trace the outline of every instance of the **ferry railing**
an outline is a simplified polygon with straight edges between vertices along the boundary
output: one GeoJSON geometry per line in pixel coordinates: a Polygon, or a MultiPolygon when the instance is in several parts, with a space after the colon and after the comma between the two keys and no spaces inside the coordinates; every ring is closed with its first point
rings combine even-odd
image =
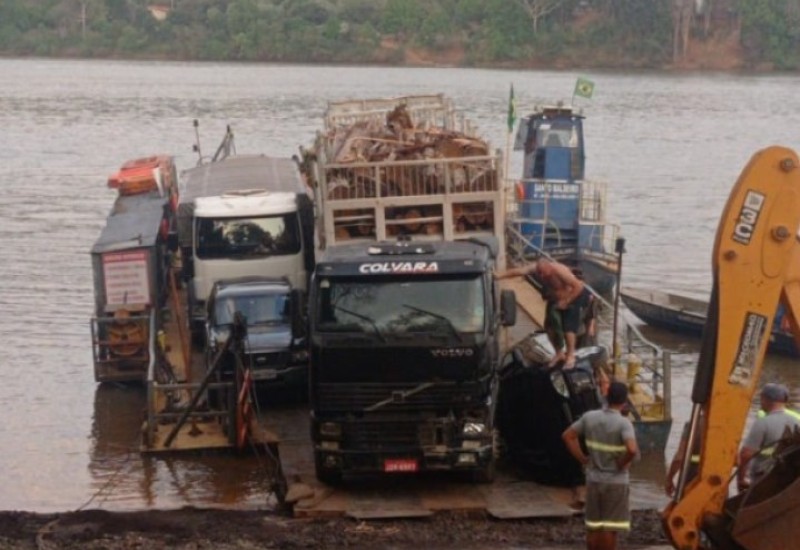
{"type": "Polygon", "coordinates": [[[413,234],[415,240],[450,240],[483,234],[493,234],[503,243],[505,214],[505,190],[502,186],[502,156],[497,152],[476,156],[396,161],[328,162],[323,153],[315,169],[315,190],[323,207],[323,228],[326,245],[346,241],[391,239],[400,234],[413,234]]]}
{"type": "Polygon", "coordinates": [[[225,134],[212,157],[203,156],[201,146],[199,132],[199,123],[196,118],[193,122],[195,133],[195,137],[196,141],[193,147],[194,151],[198,154],[198,159],[196,165],[199,166],[207,162],[211,163],[221,161],[236,153],[234,133],[230,125],[227,125],[225,134]]]}
{"type": "MultiPolygon", "coordinates": [[[[576,248],[580,248],[582,252],[595,253],[600,250],[607,251],[607,255],[612,256],[616,240],[619,234],[619,225],[605,221],[607,186],[604,182],[583,181],[578,184],[558,181],[566,185],[573,185],[577,188],[579,205],[578,212],[580,225],[585,228],[591,228],[588,245],[580,246],[575,243],[576,248]]],[[[559,196],[546,184],[555,182],[539,178],[528,178],[521,180],[514,180],[513,184],[541,184],[542,193],[537,193],[539,198],[521,198],[509,192],[509,203],[506,208],[510,219],[519,224],[526,223],[541,225],[544,229],[534,241],[538,248],[543,248],[546,237],[555,235],[558,247],[563,245],[561,231],[550,219],[551,202],[559,196]],[[520,213],[526,205],[542,212],[542,215],[536,217],[524,216],[520,213]]]]}
{"type": "MultiPolygon", "coordinates": [[[[145,373],[148,362],[152,360],[152,351],[148,353],[146,345],[147,341],[133,342],[131,340],[117,341],[108,340],[108,326],[121,322],[113,316],[98,317],[93,315],[90,324],[91,334],[93,344],[92,348],[94,367],[112,367],[116,364],[124,363],[129,364],[137,362],[141,363],[138,380],[141,380],[141,375],[145,373]],[[114,351],[122,345],[132,345],[141,342],[141,352],[134,354],[122,355],[114,351]]],[[[152,311],[150,314],[132,315],[123,319],[127,323],[134,323],[143,328],[152,319],[152,311]]]]}
{"type": "MultiPolygon", "coordinates": [[[[170,434],[173,438],[179,427],[178,423],[215,420],[221,423],[231,422],[233,403],[226,403],[216,409],[198,409],[197,404],[200,399],[200,393],[218,390],[224,395],[230,395],[233,382],[196,383],[158,380],[156,376],[157,366],[153,364],[152,373],[153,378],[148,377],[147,388],[147,422],[144,445],[148,449],[154,449],[156,441],[156,431],[159,426],[166,428],[172,426],[170,434]]],[[[169,448],[170,439],[165,446],[169,448]]]]}
{"type": "MultiPolygon", "coordinates": [[[[209,382],[205,380],[199,383],[190,382],[191,357],[185,366],[186,381],[178,381],[166,357],[166,352],[157,335],[156,311],[153,311],[150,324],[150,359],[147,370],[146,388],[147,392],[147,422],[143,444],[146,449],[154,449],[156,441],[156,432],[159,426],[173,426],[164,447],[169,447],[180,425],[187,420],[191,422],[213,420],[223,423],[231,421],[234,404],[228,403],[214,410],[201,410],[196,407],[203,392],[219,390],[225,395],[232,393],[228,390],[233,387],[233,382],[209,382]]],[[[179,329],[179,336],[182,341],[183,353],[187,353],[183,342],[187,332],[179,329]]]]}
{"type": "Polygon", "coordinates": [[[616,257],[612,251],[614,250],[616,241],[619,236],[620,229],[618,224],[603,222],[594,223],[583,223],[583,228],[591,228],[588,239],[588,246],[580,247],[583,254],[600,254],[605,257],[616,260],[616,257]]]}
{"type": "MultiPolygon", "coordinates": [[[[627,310],[618,310],[618,327],[623,329],[616,332],[622,341],[615,346],[612,340],[614,332],[613,305],[587,284],[588,288],[599,305],[601,311],[596,320],[598,341],[609,350],[619,349],[619,356],[611,358],[612,374],[618,378],[625,378],[629,383],[636,382],[639,387],[647,388],[653,398],[653,407],[663,407],[664,418],[671,418],[670,384],[671,372],[671,358],[669,352],[663,351],[661,347],[647,339],[638,328],[627,310]],[[661,394],[663,399],[660,403],[654,398],[661,394]]],[[[520,264],[530,260],[518,251],[533,249],[541,256],[553,260],[551,256],[526,238],[512,222],[507,225],[506,237],[509,260],[520,264]]]]}
{"type": "Polygon", "coordinates": [[[580,183],[580,206],[579,210],[581,220],[588,222],[605,222],[605,208],[607,196],[607,185],[603,182],[585,181],[580,183]]]}
{"type": "Polygon", "coordinates": [[[329,103],[324,117],[325,131],[330,132],[342,127],[350,127],[357,124],[373,124],[381,127],[386,125],[386,115],[402,104],[410,116],[415,127],[422,129],[437,127],[452,131],[458,131],[473,137],[477,131],[464,114],[456,110],[451,99],[441,94],[391,98],[383,98],[359,100],[349,100],[329,103]]]}
{"type": "Polygon", "coordinates": [[[579,213],[581,224],[585,227],[593,227],[590,236],[591,250],[605,250],[610,254],[615,248],[615,243],[619,235],[619,225],[606,221],[607,189],[607,183],[584,180],[581,184],[579,213]]]}

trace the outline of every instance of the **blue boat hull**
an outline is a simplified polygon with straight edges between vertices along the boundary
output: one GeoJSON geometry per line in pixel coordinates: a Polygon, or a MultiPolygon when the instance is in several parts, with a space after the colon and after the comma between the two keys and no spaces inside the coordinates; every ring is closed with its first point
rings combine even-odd
{"type": "MultiPolygon", "coordinates": [[[[700,337],[705,325],[707,304],[701,301],[657,291],[622,291],[621,297],[626,306],[638,317],[647,324],[664,330],[700,337]]],[[[797,347],[791,334],[782,331],[774,325],[768,346],[768,352],[795,357],[800,357],[797,347]]]]}

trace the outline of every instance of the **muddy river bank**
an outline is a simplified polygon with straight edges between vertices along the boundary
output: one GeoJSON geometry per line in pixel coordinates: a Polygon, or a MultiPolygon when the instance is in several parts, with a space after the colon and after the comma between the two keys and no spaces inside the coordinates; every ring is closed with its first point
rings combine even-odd
{"type": "MultiPolygon", "coordinates": [[[[240,550],[258,548],[345,548],[376,549],[395,548],[481,549],[542,548],[581,548],[584,541],[583,517],[575,516],[567,519],[498,521],[481,514],[453,513],[438,514],[424,520],[359,521],[343,518],[294,519],[280,513],[188,508],[166,511],[114,512],[91,510],[58,514],[39,514],[24,512],[0,512],[0,549],[69,550],[123,550],[147,548],[240,550]]],[[[652,510],[634,511],[631,533],[621,539],[620,548],[634,549],[666,544],[657,511],[652,510]]]]}

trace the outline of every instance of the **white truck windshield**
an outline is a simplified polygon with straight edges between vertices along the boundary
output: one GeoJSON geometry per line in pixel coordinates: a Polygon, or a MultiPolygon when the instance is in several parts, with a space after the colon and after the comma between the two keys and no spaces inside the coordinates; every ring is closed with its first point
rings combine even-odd
{"type": "Polygon", "coordinates": [[[264,257],[279,255],[290,255],[299,253],[301,248],[299,227],[296,213],[265,217],[239,218],[197,218],[197,257],[203,259],[214,259],[245,256],[264,257]]]}

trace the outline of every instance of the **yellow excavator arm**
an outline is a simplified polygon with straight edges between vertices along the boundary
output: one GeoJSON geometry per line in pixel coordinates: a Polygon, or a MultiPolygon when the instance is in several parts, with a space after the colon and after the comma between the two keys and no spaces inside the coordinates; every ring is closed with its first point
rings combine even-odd
{"type": "MultiPolygon", "coordinates": [[[[778,305],[782,302],[789,313],[796,342],[800,343],[800,235],[800,170],[797,153],[775,145],[756,153],[742,172],[728,199],[717,231],[713,255],[713,287],[692,396],[693,407],[690,425],[690,440],[700,440],[700,463],[696,478],[685,484],[689,456],[684,457],[685,469],[681,474],[675,496],[663,512],[665,530],[675,549],[692,549],[710,547],[754,550],[798,547],[800,541],[800,492],[795,493],[793,506],[780,512],[775,505],[769,513],[759,518],[760,526],[753,530],[741,506],[742,496],[734,508],[729,497],[729,486],[748,413],[758,385],[764,356],[778,305]],[[774,528],[779,525],[791,527],[787,533],[774,528]],[[703,423],[699,421],[701,413],[706,417],[703,423]]],[[[761,494],[759,501],[769,500],[772,495],[761,494]]],[[[686,445],[688,455],[694,446],[686,445]]]]}

